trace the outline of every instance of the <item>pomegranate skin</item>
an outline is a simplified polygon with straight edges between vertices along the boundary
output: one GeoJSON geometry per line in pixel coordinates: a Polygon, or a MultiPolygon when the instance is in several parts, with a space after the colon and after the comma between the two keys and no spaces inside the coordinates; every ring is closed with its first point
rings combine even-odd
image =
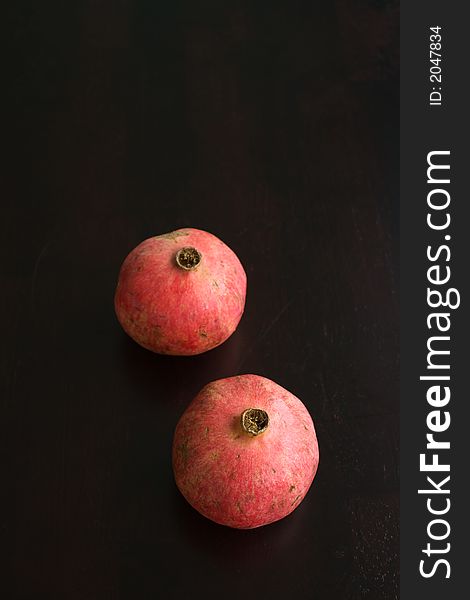
{"type": "Polygon", "coordinates": [[[116,315],[125,332],[142,346],[156,353],[175,355],[197,355],[222,344],[236,329],[244,310],[246,294],[246,274],[236,254],[216,236],[202,230],[187,228],[147,239],[130,252],[122,264],[114,299],[116,315]]]}
{"type": "Polygon", "coordinates": [[[255,375],[241,375],[211,382],[202,389],[183,414],[176,427],[173,443],[173,470],[177,486],[188,502],[204,516],[220,524],[241,529],[254,528],[274,522],[290,514],[304,498],[315,476],[319,460],[319,449],[312,418],[303,403],[295,396],[271,380],[255,375]],[[249,408],[266,412],[269,419],[266,429],[257,435],[252,435],[243,428],[241,414],[249,408]]]}

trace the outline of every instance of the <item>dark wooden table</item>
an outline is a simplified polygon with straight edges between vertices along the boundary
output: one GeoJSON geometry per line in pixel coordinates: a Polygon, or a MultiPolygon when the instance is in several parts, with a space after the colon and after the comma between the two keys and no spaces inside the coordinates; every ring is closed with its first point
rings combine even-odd
{"type": "Polygon", "coordinates": [[[230,2],[69,2],[57,1],[12,4],[2,9],[4,128],[1,239],[2,388],[1,411],[1,542],[5,552],[0,587],[4,600],[118,600],[214,598],[389,599],[398,598],[398,98],[398,3],[374,0],[230,2]],[[190,400],[207,381],[240,373],[256,373],[270,377],[303,399],[315,419],[321,451],[320,471],[304,503],[287,519],[259,530],[236,531],[213,524],[196,513],[177,492],[172,477],[170,450],[174,425],[190,400]],[[196,358],[159,357],[140,348],[123,334],[113,314],[113,293],[120,264],[128,251],[144,238],[184,226],[207,229],[225,240],[239,255],[250,279],[246,311],[236,334],[220,348],[196,358]]]}

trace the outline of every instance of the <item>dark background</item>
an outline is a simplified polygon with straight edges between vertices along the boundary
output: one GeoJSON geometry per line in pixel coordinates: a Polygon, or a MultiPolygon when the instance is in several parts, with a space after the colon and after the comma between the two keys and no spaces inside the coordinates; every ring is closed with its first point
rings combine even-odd
{"type": "Polygon", "coordinates": [[[1,238],[1,485],[0,533],[4,554],[0,584],[4,599],[130,599],[210,597],[243,598],[388,599],[398,598],[398,145],[398,3],[384,0],[339,0],[328,2],[133,2],[16,2],[2,9],[3,160],[1,238]],[[273,379],[303,399],[316,423],[321,457],[318,475],[306,499],[291,517],[259,530],[236,531],[213,524],[189,507],[174,486],[169,452],[175,423],[193,396],[207,381],[240,373],[258,373],[273,379]],[[236,333],[221,348],[195,358],[160,357],[140,348],[123,334],[113,313],[113,295],[119,267],[126,254],[144,238],[185,226],[208,229],[235,249],[249,274],[246,312],[236,333]]]}
{"type": "Polygon", "coordinates": [[[458,600],[466,595],[464,591],[468,586],[468,541],[470,536],[468,468],[470,408],[468,389],[470,322],[467,303],[470,297],[469,254],[470,205],[468,195],[470,121],[468,114],[469,80],[461,75],[468,55],[464,50],[470,16],[468,4],[443,3],[438,0],[422,0],[402,4],[400,38],[401,51],[400,172],[401,189],[400,264],[400,348],[401,414],[400,531],[401,599],[458,600]],[[431,514],[427,506],[427,498],[432,498],[430,507],[435,510],[439,501],[437,496],[416,493],[432,487],[428,475],[438,484],[442,481],[441,473],[419,472],[420,453],[427,453],[428,415],[432,409],[425,396],[433,382],[418,380],[421,375],[449,375],[450,402],[445,408],[451,419],[450,428],[440,434],[442,441],[449,441],[450,449],[439,452],[439,462],[450,464],[450,481],[440,489],[450,490],[450,510],[439,518],[447,520],[451,528],[449,538],[438,541],[428,535],[443,535],[444,525],[431,522],[439,516],[431,514]],[[442,106],[429,106],[429,95],[436,83],[430,80],[430,48],[430,27],[437,27],[441,36],[442,106]],[[427,223],[427,214],[432,212],[433,223],[437,218],[437,211],[430,211],[427,200],[430,190],[446,189],[452,198],[447,211],[451,220],[447,230],[432,230],[427,223]],[[443,163],[450,164],[449,178],[450,184],[427,184],[427,158],[430,151],[451,151],[443,163]],[[450,247],[450,256],[447,260],[444,251],[438,263],[443,274],[449,266],[450,280],[440,286],[431,283],[432,273],[427,273],[431,263],[427,256],[427,248],[436,249],[444,243],[450,247]],[[441,357],[440,365],[450,365],[450,370],[428,371],[428,341],[434,335],[448,335],[449,339],[440,344],[451,353],[441,357]],[[462,299],[458,309],[428,306],[427,287],[434,290],[439,288],[444,297],[449,288],[457,288],[462,299]],[[427,320],[429,313],[449,312],[451,327],[445,334],[438,332],[432,318],[430,330],[427,320]],[[437,559],[449,561],[450,578],[446,580],[447,568],[442,562],[431,579],[420,576],[420,562],[424,559],[423,572],[430,573],[437,559]],[[435,553],[428,558],[424,553],[429,543],[435,553]]]}

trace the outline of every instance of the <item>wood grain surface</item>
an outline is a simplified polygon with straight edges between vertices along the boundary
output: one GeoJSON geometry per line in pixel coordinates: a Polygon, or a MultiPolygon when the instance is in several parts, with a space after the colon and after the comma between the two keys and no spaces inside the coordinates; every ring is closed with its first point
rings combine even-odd
{"type": "Polygon", "coordinates": [[[4,135],[1,235],[1,475],[0,541],[5,552],[0,587],[4,600],[118,600],[214,598],[285,598],[342,600],[398,598],[398,376],[398,153],[399,147],[398,2],[385,0],[174,2],[87,1],[18,3],[2,8],[4,135]],[[287,519],[259,530],[235,531],[209,522],[188,506],[174,485],[169,456],[175,423],[196,392],[208,381],[240,373],[257,373],[273,379],[304,400],[316,423],[321,455],[318,476],[303,504],[287,519]],[[190,225],[216,233],[237,252],[248,273],[247,309],[237,332],[220,348],[195,358],[162,357],[143,350],[124,335],[113,313],[113,296],[119,267],[126,254],[144,238],[190,225]]]}

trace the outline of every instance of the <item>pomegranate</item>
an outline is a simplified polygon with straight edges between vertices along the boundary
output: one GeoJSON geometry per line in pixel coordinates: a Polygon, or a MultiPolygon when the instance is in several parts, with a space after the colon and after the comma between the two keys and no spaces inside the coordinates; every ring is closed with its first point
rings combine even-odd
{"type": "Polygon", "coordinates": [[[304,498],[316,474],[319,458],[319,450],[313,422],[304,404],[295,396],[271,380],[255,375],[241,375],[211,382],[202,389],[183,414],[176,427],[173,443],[173,467],[176,484],[185,498],[197,511],[217,523],[236,528],[254,528],[277,521],[292,512],[304,498]]]}
{"type": "Polygon", "coordinates": [[[205,231],[187,228],[147,239],[130,252],[122,264],[115,295],[115,308],[118,319],[125,331],[140,345],[157,353],[176,355],[195,355],[209,350],[223,343],[236,329],[244,310],[246,291],[246,274],[236,254],[217,237],[205,231]]]}

